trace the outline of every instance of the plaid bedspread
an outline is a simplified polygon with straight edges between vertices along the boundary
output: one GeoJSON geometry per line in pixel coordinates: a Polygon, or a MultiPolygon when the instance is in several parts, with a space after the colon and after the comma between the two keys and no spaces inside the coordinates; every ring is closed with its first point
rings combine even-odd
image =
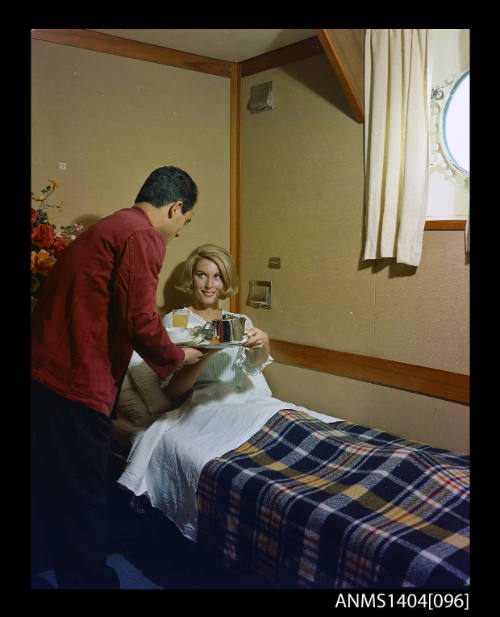
{"type": "Polygon", "coordinates": [[[282,410],[270,419],[263,428],[239,448],[204,465],[197,491],[198,523],[197,543],[216,551],[226,565],[237,565],[260,575],[281,588],[459,588],[469,585],[469,457],[397,438],[387,433],[346,422],[322,423],[299,411],[282,410]]]}

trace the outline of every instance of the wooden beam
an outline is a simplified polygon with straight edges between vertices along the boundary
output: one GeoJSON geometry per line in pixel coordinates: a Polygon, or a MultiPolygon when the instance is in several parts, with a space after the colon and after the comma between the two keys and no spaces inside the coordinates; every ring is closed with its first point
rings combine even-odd
{"type": "MultiPolygon", "coordinates": [[[[235,261],[240,282],[241,280],[240,238],[241,224],[241,63],[234,63],[232,68],[231,83],[230,126],[230,251],[235,261]]],[[[240,313],[241,295],[241,290],[230,299],[230,311],[240,313]]]]}
{"type": "Polygon", "coordinates": [[[341,86],[357,122],[364,123],[364,106],[363,102],[364,82],[364,30],[350,30],[316,29],[318,38],[341,86]],[[361,33],[363,33],[363,46],[359,44],[361,33]]]}
{"type": "Polygon", "coordinates": [[[241,75],[243,77],[269,69],[278,67],[284,65],[316,55],[324,53],[318,38],[315,36],[304,40],[252,58],[240,62],[241,66],[241,75]]]}
{"type": "Polygon", "coordinates": [[[65,45],[147,61],[230,78],[232,73],[234,63],[176,50],[122,38],[103,33],[86,30],[72,29],[32,29],[30,38],[65,45]]]}
{"type": "Polygon", "coordinates": [[[406,390],[466,404],[470,403],[469,375],[450,372],[423,366],[409,364],[368,356],[303,345],[271,339],[271,354],[276,361],[302,367],[406,390]]]}

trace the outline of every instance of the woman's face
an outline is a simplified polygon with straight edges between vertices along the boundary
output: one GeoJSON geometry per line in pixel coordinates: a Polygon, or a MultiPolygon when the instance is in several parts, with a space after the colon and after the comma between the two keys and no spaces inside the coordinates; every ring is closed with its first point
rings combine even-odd
{"type": "Polygon", "coordinates": [[[222,292],[224,291],[224,283],[223,278],[217,265],[209,259],[203,258],[198,261],[194,270],[194,287],[195,297],[203,306],[211,306],[216,305],[222,292]]]}

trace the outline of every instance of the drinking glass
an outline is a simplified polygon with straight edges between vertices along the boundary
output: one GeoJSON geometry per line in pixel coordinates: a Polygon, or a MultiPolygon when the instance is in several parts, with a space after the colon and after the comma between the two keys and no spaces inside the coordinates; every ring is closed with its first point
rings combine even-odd
{"type": "Polygon", "coordinates": [[[187,328],[189,319],[189,311],[186,309],[179,309],[174,311],[173,315],[172,324],[173,327],[187,328]]]}

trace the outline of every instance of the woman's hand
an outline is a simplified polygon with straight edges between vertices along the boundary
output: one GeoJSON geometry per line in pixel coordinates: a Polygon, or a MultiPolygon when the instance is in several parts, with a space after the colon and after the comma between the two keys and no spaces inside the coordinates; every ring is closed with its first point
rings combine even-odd
{"type": "Polygon", "coordinates": [[[267,359],[270,353],[270,343],[269,336],[263,331],[257,328],[252,328],[247,333],[247,339],[245,346],[249,351],[248,357],[251,363],[257,366],[264,363],[267,359]]]}
{"type": "Polygon", "coordinates": [[[252,328],[247,333],[247,340],[245,346],[250,349],[255,350],[264,348],[266,345],[269,346],[269,337],[267,333],[257,328],[252,328]]]}

